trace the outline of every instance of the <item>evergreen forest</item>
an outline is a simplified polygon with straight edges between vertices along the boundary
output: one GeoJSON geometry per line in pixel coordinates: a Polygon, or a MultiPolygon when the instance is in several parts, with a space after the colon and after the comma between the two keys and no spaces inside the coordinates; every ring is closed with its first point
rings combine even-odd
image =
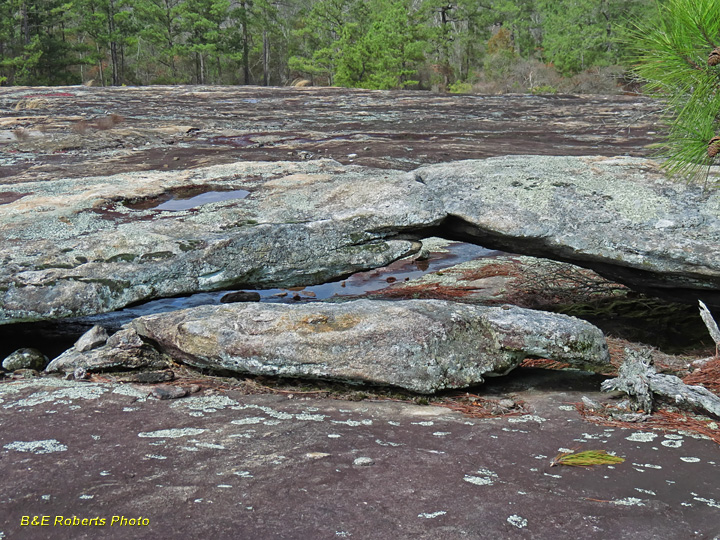
{"type": "Polygon", "coordinates": [[[656,0],[0,0],[0,85],[126,85],[181,84],[327,85],[376,89],[427,89],[456,92],[601,92],[614,90],[626,72],[629,27],[650,25],[657,12],[656,0]]]}

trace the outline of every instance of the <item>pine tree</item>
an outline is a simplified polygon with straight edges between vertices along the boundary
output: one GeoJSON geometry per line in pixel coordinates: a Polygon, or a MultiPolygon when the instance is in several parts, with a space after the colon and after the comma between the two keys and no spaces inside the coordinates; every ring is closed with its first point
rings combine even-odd
{"type": "Polygon", "coordinates": [[[636,71],[641,78],[647,81],[647,89],[666,101],[666,111],[669,121],[669,132],[664,142],[660,144],[661,156],[668,158],[665,164],[670,173],[689,179],[697,178],[714,160],[720,149],[720,13],[717,0],[668,0],[659,5],[657,21],[650,25],[639,26],[633,36],[638,52],[638,65],[636,71]]]}

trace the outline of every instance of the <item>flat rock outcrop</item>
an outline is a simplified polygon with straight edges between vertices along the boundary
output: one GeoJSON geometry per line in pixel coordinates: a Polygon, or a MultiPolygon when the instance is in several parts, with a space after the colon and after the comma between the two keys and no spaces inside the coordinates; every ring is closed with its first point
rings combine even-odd
{"type": "Polygon", "coordinates": [[[284,287],[319,283],[360,270],[382,266],[420,248],[416,240],[431,231],[446,237],[461,237],[489,247],[574,262],[635,288],[653,293],[704,299],[707,304],[720,305],[720,194],[666,180],[654,162],[639,158],[512,156],[429,166],[408,172],[345,166],[331,160],[299,162],[243,162],[176,172],[125,173],[107,177],[73,178],[8,185],[0,219],[0,324],[86,315],[110,311],[145,300],[219,289],[284,287]],[[162,207],[165,202],[182,201],[181,209],[162,207]],[[209,194],[218,198],[209,199],[192,200],[209,194]]]}
{"type": "Polygon", "coordinates": [[[607,345],[600,329],[576,318],[508,306],[484,307],[437,300],[418,300],[398,301],[359,300],[339,304],[325,303],[286,305],[250,303],[200,307],[138,318],[129,325],[144,340],[154,343],[162,352],[193,366],[261,375],[339,380],[347,382],[393,385],[422,393],[430,393],[447,388],[460,388],[483,382],[485,377],[503,375],[519,365],[528,356],[547,357],[567,362],[576,367],[606,368],[609,362],[607,345]]]}
{"type": "Polygon", "coordinates": [[[435,200],[441,200],[448,219],[444,223],[445,235],[456,235],[488,247],[569,262],[591,268],[606,277],[641,291],[682,300],[698,296],[706,298],[716,306],[720,301],[720,197],[720,192],[669,180],[654,161],[638,158],[509,156],[428,166],[413,171],[416,180],[427,185],[435,200]]]}

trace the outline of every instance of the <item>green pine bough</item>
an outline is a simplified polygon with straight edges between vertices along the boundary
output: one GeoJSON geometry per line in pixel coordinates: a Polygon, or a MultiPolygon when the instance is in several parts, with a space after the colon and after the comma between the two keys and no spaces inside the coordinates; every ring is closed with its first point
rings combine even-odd
{"type": "Polygon", "coordinates": [[[720,152],[720,5],[717,0],[664,0],[658,7],[657,21],[650,27],[639,27],[630,35],[637,54],[636,73],[647,82],[646,88],[652,95],[662,98],[667,106],[668,132],[664,141],[656,145],[661,157],[668,158],[664,165],[671,175],[693,180],[705,176],[720,152]]]}

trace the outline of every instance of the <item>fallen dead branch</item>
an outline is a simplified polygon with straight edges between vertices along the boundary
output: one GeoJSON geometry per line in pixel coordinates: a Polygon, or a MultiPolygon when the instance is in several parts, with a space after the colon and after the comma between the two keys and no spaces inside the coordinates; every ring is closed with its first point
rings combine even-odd
{"type": "Polygon", "coordinates": [[[720,398],[702,386],[689,386],[676,376],[657,373],[653,366],[650,354],[646,351],[637,351],[626,349],[626,358],[619,370],[618,377],[604,381],[601,386],[602,390],[607,391],[615,390],[627,393],[635,401],[635,408],[650,413],[653,409],[655,396],[672,401],[678,406],[693,409],[698,409],[720,418],[720,398]]]}

